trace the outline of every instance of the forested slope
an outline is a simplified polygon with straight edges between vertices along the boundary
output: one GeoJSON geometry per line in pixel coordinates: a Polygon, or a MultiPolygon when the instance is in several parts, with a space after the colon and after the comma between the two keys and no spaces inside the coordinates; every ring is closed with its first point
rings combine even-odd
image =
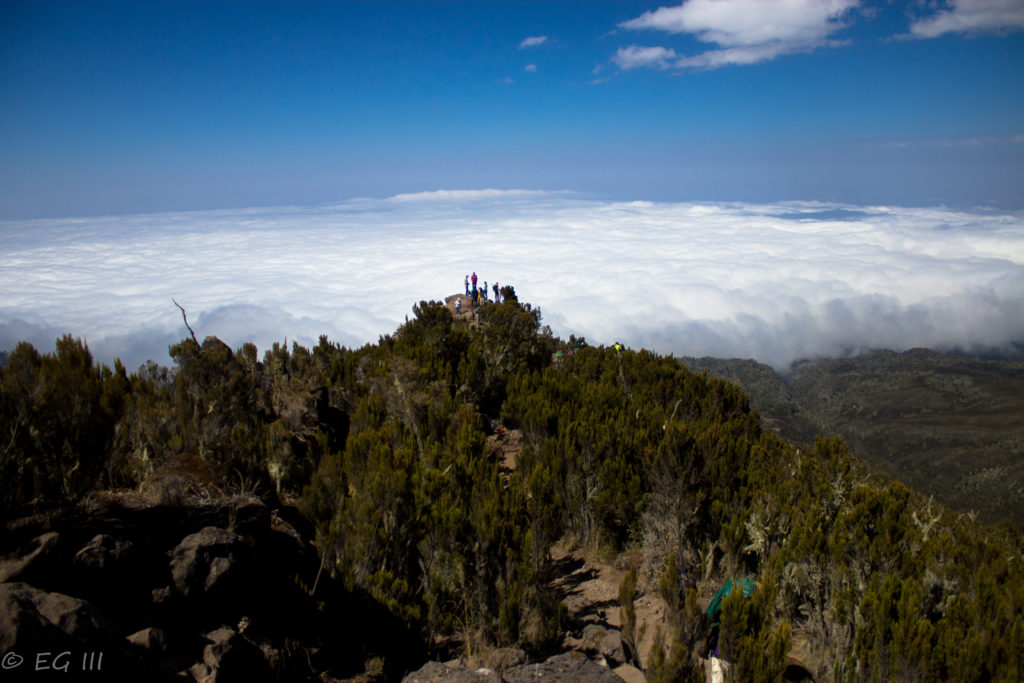
{"type": "Polygon", "coordinates": [[[752,404],[762,413],[762,424],[797,443],[812,443],[815,434],[839,434],[859,456],[883,472],[959,511],[977,513],[980,520],[991,523],[1007,521],[1024,528],[1024,374],[1024,361],[1008,359],[994,360],[916,349],[903,352],[875,351],[844,359],[823,359],[795,364],[787,374],[778,374],[768,366],[748,360],[682,358],[688,367],[737,382],[750,394],[752,404]]]}
{"type": "Polygon", "coordinates": [[[369,597],[422,639],[424,653],[517,644],[537,656],[556,650],[565,624],[550,550],[560,538],[612,555],[626,550],[637,560],[637,585],[659,591],[671,607],[670,629],[646,673],[657,681],[696,677],[706,629],[700,607],[725,580],[751,574],[760,584],[753,600],[726,600],[722,648],[746,681],[779,679],[795,632],[812,644],[819,680],[1019,680],[1024,674],[1024,589],[1019,578],[1024,546],[1018,530],[983,527],[869,471],[836,438],[797,448],[767,430],[737,385],[692,372],[673,358],[556,339],[541,324],[540,311],[520,305],[509,288],[503,304],[484,304],[474,328],[456,321],[444,303],[421,302],[413,319],[374,345],[349,350],[322,339],[314,349],[274,347],[259,361],[251,344],[234,352],[216,339],[186,340],[170,349],[175,368],[96,368],[82,342],[64,337],[50,355],[19,344],[0,373],[1,466],[7,520],[54,506],[66,506],[99,488],[149,491],[165,505],[189,497],[256,493],[273,506],[294,501],[313,528],[324,571],[346,590],[369,597]],[[521,430],[524,444],[514,471],[501,471],[486,446],[494,429],[521,430]]]}

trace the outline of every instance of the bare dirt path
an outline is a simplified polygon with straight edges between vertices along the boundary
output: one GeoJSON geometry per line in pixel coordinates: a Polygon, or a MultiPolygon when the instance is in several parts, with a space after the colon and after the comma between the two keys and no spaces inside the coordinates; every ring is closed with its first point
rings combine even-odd
{"type": "MultiPolygon", "coordinates": [[[[617,630],[623,629],[621,606],[619,602],[619,588],[633,559],[628,553],[606,562],[590,557],[578,548],[571,547],[563,541],[553,547],[552,556],[559,574],[553,585],[563,593],[571,625],[562,645],[567,649],[580,648],[583,629],[590,624],[617,630]]],[[[656,592],[640,592],[634,601],[636,620],[637,656],[635,662],[642,669],[647,666],[656,635],[659,630],[664,634],[668,632],[666,616],[667,605],[656,592]]],[[[629,672],[630,678],[625,672],[615,671],[630,681],[643,680],[640,671],[629,672]]]]}

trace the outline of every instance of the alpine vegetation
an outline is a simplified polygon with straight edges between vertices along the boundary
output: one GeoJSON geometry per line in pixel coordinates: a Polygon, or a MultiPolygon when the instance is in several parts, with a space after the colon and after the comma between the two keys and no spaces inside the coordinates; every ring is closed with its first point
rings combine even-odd
{"type": "MultiPolygon", "coordinates": [[[[1017,577],[1024,544],[1019,530],[986,527],[874,472],[836,438],[819,438],[810,449],[797,447],[764,429],[738,385],[692,372],[677,360],[646,350],[556,337],[509,286],[498,303],[487,301],[420,302],[410,320],[372,344],[350,349],[322,337],[314,347],[273,345],[261,358],[251,343],[234,350],[215,337],[188,337],[169,348],[174,367],[95,364],[85,343],[65,335],[50,354],[19,343],[0,372],[5,535],[4,590],[39,601],[72,594],[78,621],[46,626],[49,638],[91,651],[107,642],[108,657],[125,676],[173,676],[182,671],[311,680],[320,675],[397,679],[428,661],[464,656],[469,663],[538,661],[576,647],[578,658],[548,660],[553,668],[615,654],[588,649],[572,559],[566,547],[620,569],[621,659],[644,670],[649,680],[699,679],[710,661],[742,680],[779,680],[788,670],[823,680],[1019,680],[1024,669],[1024,591],[1017,577]],[[360,628],[340,632],[358,612],[360,628]],[[103,588],[120,575],[118,592],[103,588]]],[[[5,647],[19,648],[31,634],[15,625],[3,630],[5,647]]]]}

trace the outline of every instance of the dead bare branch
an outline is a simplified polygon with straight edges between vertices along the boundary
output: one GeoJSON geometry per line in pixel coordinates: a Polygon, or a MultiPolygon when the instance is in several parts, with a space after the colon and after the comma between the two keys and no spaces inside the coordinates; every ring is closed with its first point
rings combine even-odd
{"type": "Polygon", "coordinates": [[[198,340],[194,331],[189,324],[187,319],[187,315],[185,310],[176,300],[172,298],[172,302],[181,310],[185,326],[189,331],[193,340],[197,345],[197,346],[201,346],[198,341],[198,340]]]}

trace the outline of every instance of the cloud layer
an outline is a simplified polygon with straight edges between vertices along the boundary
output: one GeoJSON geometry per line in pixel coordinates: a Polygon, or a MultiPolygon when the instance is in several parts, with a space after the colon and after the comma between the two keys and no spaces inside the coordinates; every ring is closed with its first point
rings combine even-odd
{"type": "Polygon", "coordinates": [[[441,299],[462,289],[463,275],[475,270],[482,280],[514,285],[521,298],[539,306],[557,335],[582,334],[595,343],[621,342],[677,354],[752,357],[783,368],[793,360],[877,347],[898,349],[998,347],[1024,340],[1024,215],[807,203],[759,205],[595,201],[566,193],[491,190],[410,194],[381,200],[358,199],[327,207],[236,210],[0,223],[0,349],[24,338],[47,350],[63,331],[85,337],[98,358],[107,362],[117,355],[132,369],[148,358],[167,364],[167,345],[187,335],[172,296],[185,306],[198,336],[216,334],[235,347],[250,339],[263,349],[278,340],[314,344],[320,333],[351,347],[394,330],[420,299],[441,299]]]}

